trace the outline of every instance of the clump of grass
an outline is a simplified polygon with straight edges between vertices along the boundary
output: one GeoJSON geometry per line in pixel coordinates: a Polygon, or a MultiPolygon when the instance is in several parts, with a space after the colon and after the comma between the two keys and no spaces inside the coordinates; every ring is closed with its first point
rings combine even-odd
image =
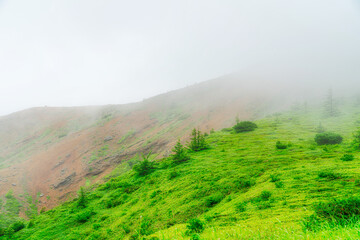
{"type": "Polygon", "coordinates": [[[337,173],[335,173],[331,171],[327,171],[329,170],[325,171],[321,171],[318,173],[318,177],[321,178],[325,178],[329,180],[331,180],[340,179],[341,177],[341,175],[337,173]]]}
{"type": "Polygon", "coordinates": [[[243,177],[245,178],[240,178],[236,180],[235,179],[235,184],[238,189],[246,189],[251,187],[255,185],[255,181],[252,178],[248,177],[243,177]]]}
{"type": "Polygon", "coordinates": [[[276,144],[276,148],[280,150],[287,149],[288,145],[280,142],[281,141],[277,141],[276,144]]]}
{"type": "Polygon", "coordinates": [[[189,220],[186,226],[186,230],[185,234],[189,236],[189,235],[194,234],[201,233],[205,230],[205,226],[204,222],[203,222],[199,219],[198,218],[194,218],[194,219],[189,220]]]}
{"type": "Polygon", "coordinates": [[[275,187],[278,188],[283,188],[284,185],[282,181],[277,181],[279,182],[275,182],[275,187]]]}
{"type": "Polygon", "coordinates": [[[179,175],[177,171],[175,169],[169,173],[168,179],[171,180],[175,178],[179,175]]]}
{"type": "Polygon", "coordinates": [[[260,196],[259,196],[261,200],[266,201],[268,201],[272,195],[273,194],[269,191],[265,190],[261,192],[260,196]]]}
{"type": "Polygon", "coordinates": [[[85,210],[81,212],[76,215],[76,221],[80,223],[84,223],[88,221],[91,217],[92,216],[95,214],[92,210],[87,210],[89,209],[85,210]]]}
{"type": "Polygon", "coordinates": [[[222,193],[218,192],[219,193],[216,193],[212,195],[211,195],[205,199],[205,205],[208,207],[212,207],[219,203],[224,199],[224,195],[222,193]]]}
{"type": "Polygon", "coordinates": [[[247,202],[240,202],[241,203],[237,203],[235,206],[236,211],[240,213],[243,212],[247,211],[246,210],[247,202]]]}
{"type": "Polygon", "coordinates": [[[301,223],[305,230],[315,231],[320,229],[326,223],[328,227],[347,226],[353,226],[360,221],[360,197],[356,197],[352,196],[347,198],[335,198],[329,201],[316,203],[313,207],[315,212],[313,215],[304,218],[301,223]]]}
{"type": "Polygon", "coordinates": [[[271,174],[270,177],[270,181],[272,182],[276,182],[280,181],[280,178],[278,174],[271,174]]]}

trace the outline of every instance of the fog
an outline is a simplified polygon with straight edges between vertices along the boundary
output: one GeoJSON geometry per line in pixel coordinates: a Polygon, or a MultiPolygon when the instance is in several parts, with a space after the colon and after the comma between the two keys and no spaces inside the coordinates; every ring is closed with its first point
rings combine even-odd
{"type": "Polygon", "coordinates": [[[57,1],[51,0],[18,1],[0,0],[0,115],[36,106],[70,106],[116,104],[138,101],[151,96],[235,72],[245,76],[252,74],[259,75],[267,81],[280,76],[291,83],[331,87],[340,92],[358,91],[360,79],[360,3],[355,0],[261,0],[254,1],[236,0],[210,0],[184,1],[156,0],[152,1],[70,0],[57,1]]]}

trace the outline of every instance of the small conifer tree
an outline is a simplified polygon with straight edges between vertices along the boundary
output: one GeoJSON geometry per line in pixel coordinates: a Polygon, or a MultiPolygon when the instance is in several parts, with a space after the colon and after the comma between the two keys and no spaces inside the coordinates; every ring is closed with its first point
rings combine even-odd
{"type": "Polygon", "coordinates": [[[79,196],[77,204],[80,207],[86,207],[86,194],[83,187],[81,187],[79,192],[79,196]]]}
{"type": "Polygon", "coordinates": [[[208,148],[208,146],[206,142],[205,135],[201,133],[201,131],[194,128],[191,135],[191,141],[189,145],[189,148],[193,151],[200,151],[208,148]]]}
{"type": "Polygon", "coordinates": [[[353,140],[353,144],[356,149],[360,149],[360,129],[358,129],[353,135],[354,139],[353,140]]]}
{"type": "Polygon", "coordinates": [[[327,117],[335,117],[339,115],[339,110],[337,108],[336,103],[334,99],[332,89],[330,89],[326,97],[326,99],[324,103],[324,116],[327,117]]]}
{"type": "Polygon", "coordinates": [[[151,151],[146,155],[142,154],[143,161],[133,166],[133,170],[137,173],[138,176],[145,176],[151,173],[155,170],[154,162],[152,161],[150,161],[151,151]]]}
{"type": "Polygon", "coordinates": [[[172,150],[174,154],[172,155],[174,163],[180,163],[188,160],[189,159],[189,155],[188,157],[186,150],[181,143],[179,138],[176,144],[172,150]]]}

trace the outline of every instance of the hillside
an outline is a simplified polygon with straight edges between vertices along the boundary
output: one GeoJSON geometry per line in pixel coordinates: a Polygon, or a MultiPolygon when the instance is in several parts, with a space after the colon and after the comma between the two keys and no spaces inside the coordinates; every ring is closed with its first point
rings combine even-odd
{"type": "MultiPolygon", "coordinates": [[[[275,88],[269,88],[269,82],[253,77],[240,77],[230,75],[157,96],[134,104],[91,107],[58,108],[48,107],[29,109],[0,118],[0,196],[5,196],[9,191],[13,191],[15,198],[19,200],[21,208],[13,214],[28,217],[26,211],[38,211],[43,208],[50,209],[62,202],[75,196],[80,186],[99,181],[108,174],[120,163],[127,161],[142,152],[149,152],[150,150],[160,158],[169,154],[169,150],[178,138],[186,140],[192,128],[197,127],[204,131],[215,130],[230,126],[234,123],[236,116],[240,119],[256,119],[289,106],[296,97],[291,95],[290,89],[296,90],[291,85],[281,85],[275,88]]],[[[271,86],[277,85],[272,82],[271,86]]]]}
{"type": "Polygon", "coordinates": [[[84,193],[85,205],[80,207],[78,199],[65,203],[34,218],[26,228],[15,233],[14,239],[190,239],[259,239],[358,239],[358,228],[349,222],[343,227],[324,223],[323,227],[314,222],[301,221],[306,217],[314,213],[314,206],[319,202],[358,196],[360,192],[359,184],[360,154],[352,145],[353,134],[360,126],[360,110],[351,100],[342,103],[340,116],[331,118],[322,118],[322,108],[316,106],[300,107],[295,110],[269,115],[256,121],[258,127],[254,132],[236,133],[228,129],[211,133],[206,139],[211,148],[198,152],[192,152],[188,161],[177,165],[173,165],[171,157],[156,161],[156,170],[145,176],[137,176],[134,171],[127,171],[130,164],[124,162],[112,171],[112,178],[103,184],[88,185],[84,193]],[[339,133],[345,138],[341,144],[334,145],[318,146],[314,140],[320,120],[326,130],[339,133]],[[352,162],[342,160],[345,153],[354,155],[352,162]],[[187,230],[201,229],[204,223],[204,232],[186,234],[187,230]],[[286,144],[286,149],[275,148],[277,140],[286,144]],[[195,223],[189,229],[187,222],[192,218],[195,223]]]}

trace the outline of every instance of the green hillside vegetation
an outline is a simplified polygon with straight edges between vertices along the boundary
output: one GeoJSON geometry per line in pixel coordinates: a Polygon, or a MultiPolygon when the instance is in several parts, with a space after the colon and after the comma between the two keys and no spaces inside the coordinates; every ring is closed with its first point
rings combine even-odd
{"type": "MultiPolygon", "coordinates": [[[[26,227],[12,226],[3,230],[1,239],[154,239],[324,239],[359,239],[360,196],[360,158],[359,145],[360,109],[349,106],[343,106],[339,115],[322,119],[322,111],[318,108],[288,112],[269,116],[256,122],[257,128],[245,132],[228,129],[212,133],[206,137],[200,134],[200,138],[205,147],[194,151],[184,151],[183,145],[179,141],[174,149],[175,155],[158,161],[152,161],[149,154],[143,156],[141,161],[132,170],[110,179],[106,183],[89,187],[79,192],[79,197],[56,208],[43,213],[25,223],[26,227]],[[324,144],[315,142],[320,119],[322,127],[333,133],[341,134],[341,144],[324,144]]],[[[117,168],[124,168],[124,163],[117,168]]]]}

